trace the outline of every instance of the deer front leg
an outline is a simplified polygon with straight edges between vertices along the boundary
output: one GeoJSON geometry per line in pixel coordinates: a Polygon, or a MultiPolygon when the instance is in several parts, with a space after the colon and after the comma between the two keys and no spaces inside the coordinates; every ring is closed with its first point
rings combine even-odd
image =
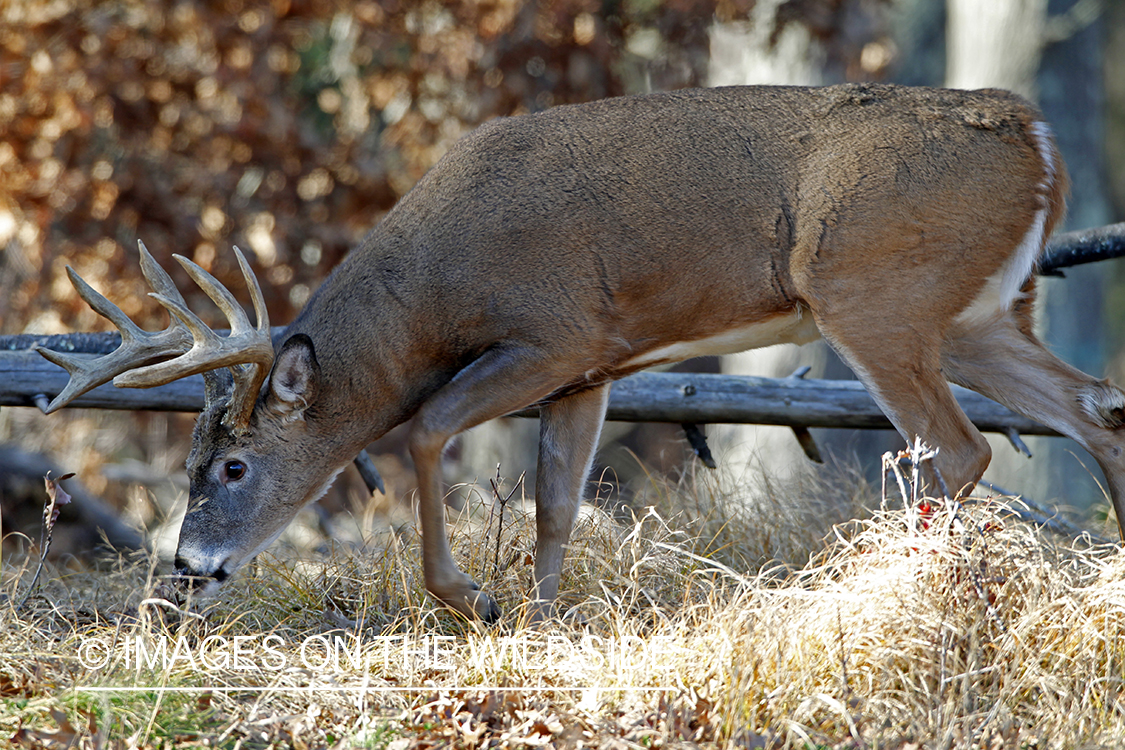
{"type": "Polygon", "coordinates": [[[427,590],[446,605],[466,616],[492,622],[499,618],[499,608],[454,562],[447,540],[440,468],[441,455],[448,440],[458,433],[491,419],[519,410],[544,398],[567,380],[555,369],[559,366],[537,348],[509,346],[491,349],[460,372],[426,401],[415,415],[409,438],[409,449],[414,462],[419,486],[419,517],[422,535],[423,569],[427,590]]]}
{"type": "Polygon", "coordinates": [[[471,618],[477,618],[493,623],[500,617],[500,610],[491,598],[479,590],[479,586],[467,575],[460,570],[453,559],[446,535],[445,513],[440,480],[440,458],[445,445],[452,433],[411,429],[410,448],[419,484],[419,497],[418,514],[421,532],[424,580],[428,591],[447,606],[471,618]]]}
{"type": "Polygon", "coordinates": [[[540,438],[535,500],[537,532],[531,622],[538,622],[549,616],[558,591],[563,557],[582,498],[585,483],[596,451],[608,401],[610,386],[608,384],[568,396],[540,408],[540,438]]]}

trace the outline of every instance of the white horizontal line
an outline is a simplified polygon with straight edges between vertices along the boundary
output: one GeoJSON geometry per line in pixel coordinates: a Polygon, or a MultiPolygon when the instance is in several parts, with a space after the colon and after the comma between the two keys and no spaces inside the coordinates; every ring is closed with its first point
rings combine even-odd
{"type": "Polygon", "coordinates": [[[302,686],[186,687],[148,686],[126,686],[118,687],[96,686],[73,686],[70,690],[85,692],[150,692],[154,691],[175,693],[232,692],[285,692],[304,693],[327,692],[366,692],[373,693],[451,691],[528,692],[573,691],[591,690],[602,691],[630,691],[659,692],[676,691],[680,689],[676,687],[603,686],[531,686],[525,687],[503,686],[446,686],[431,685],[410,687],[392,686],[381,687],[369,686],[302,686]]]}

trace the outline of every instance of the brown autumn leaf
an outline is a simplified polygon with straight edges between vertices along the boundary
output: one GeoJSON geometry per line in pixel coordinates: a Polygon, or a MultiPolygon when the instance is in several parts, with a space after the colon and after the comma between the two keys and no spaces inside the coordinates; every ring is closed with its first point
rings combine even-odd
{"type": "Polygon", "coordinates": [[[29,698],[34,695],[34,691],[29,682],[29,678],[25,675],[19,674],[14,677],[6,673],[0,673],[0,698],[29,698]]]}
{"type": "Polygon", "coordinates": [[[60,483],[75,476],[73,472],[53,480],[49,473],[45,477],[45,484],[49,502],[44,506],[44,522],[48,529],[52,529],[57,520],[61,507],[72,502],[71,496],[62,488],[60,483]]]}
{"type": "Polygon", "coordinates": [[[22,726],[8,739],[15,747],[26,747],[35,750],[62,750],[66,748],[72,748],[78,745],[81,735],[63,711],[53,708],[50,713],[59,727],[57,731],[50,731],[31,729],[22,726]]]}

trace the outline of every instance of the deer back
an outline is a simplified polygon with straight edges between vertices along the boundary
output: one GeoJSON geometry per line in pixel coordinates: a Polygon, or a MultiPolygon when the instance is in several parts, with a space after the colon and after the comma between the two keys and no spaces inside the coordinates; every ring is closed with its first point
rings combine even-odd
{"type": "MultiPolygon", "coordinates": [[[[740,87],[684,91],[558,107],[533,115],[492,120],[458,142],[337,269],[291,327],[312,337],[323,368],[334,371],[383,373],[396,382],[417,379],[412,396],[398,394],[406,412],[487,348],[516,341],[542,346],[574,362],[578,386],[593,372],[610,379],[662,360],[658,352],[680,343],[720,340],[712,354],[749,348],[757,329],[805,341],[815,332],[783,324],[807,306],[843,304],[854,290],[833,291],[830,279],[860,266],[888,283],[915,284],[916,293],[948,296],[950,317],[1009,260],[993,248],[1015,248],[1045,202],[1060,214],[1065,175],[1046,186],[1044,159],[1062,168],[1052,142],[1036,135],[1037,113],[1021,99],[1005,92],[975,92],[851,85],[830,88],[740,87]],[[722,336],[749,329],[746,339],[722,336]]],[[[877,317],[894,315],[890,309],[867,311],[877,317]]],[[[692,354],[689,345],[668,355],[692,354]]]]}

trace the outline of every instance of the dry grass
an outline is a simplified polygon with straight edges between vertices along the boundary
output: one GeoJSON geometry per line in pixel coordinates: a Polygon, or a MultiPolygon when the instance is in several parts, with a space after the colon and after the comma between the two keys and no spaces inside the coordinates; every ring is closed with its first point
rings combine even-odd
{"type": "Polygon", "coordinates": [[[4,560],[0,617],[0,742],[43,747],[520,747],[530,745],[624,747],[1125,747],[1125,559],[1120,550],[1060,540],[1005,515],[1006,502],[986,501],[928,512],[885,510],[832,528],[832,523],[860,515],[858,484],[836,476],[820,487],[772,488],[752,499],[700,477],[675,488],[652,482],[634,521],[622,525],[593,510],[580,521],[563,588],[563,621],[537,631],[519,627],[520,603],[529,581],[533,522],[510,507],[501,525],[493,508],[461,521],[453,543],[466,569],[508,607],[504,623],[490,628],[458,620],[425,597],[414,540],[390,533],[304,561],[265,559],[205,606],[180,609],[153,596],[161,584],[144,558],[117,562],[98,572],[55,569],[21,611],[14,609],[31,574],[21,559],[4,560]],[[137,664],[138,638],[151,662],[137,664]]]}

